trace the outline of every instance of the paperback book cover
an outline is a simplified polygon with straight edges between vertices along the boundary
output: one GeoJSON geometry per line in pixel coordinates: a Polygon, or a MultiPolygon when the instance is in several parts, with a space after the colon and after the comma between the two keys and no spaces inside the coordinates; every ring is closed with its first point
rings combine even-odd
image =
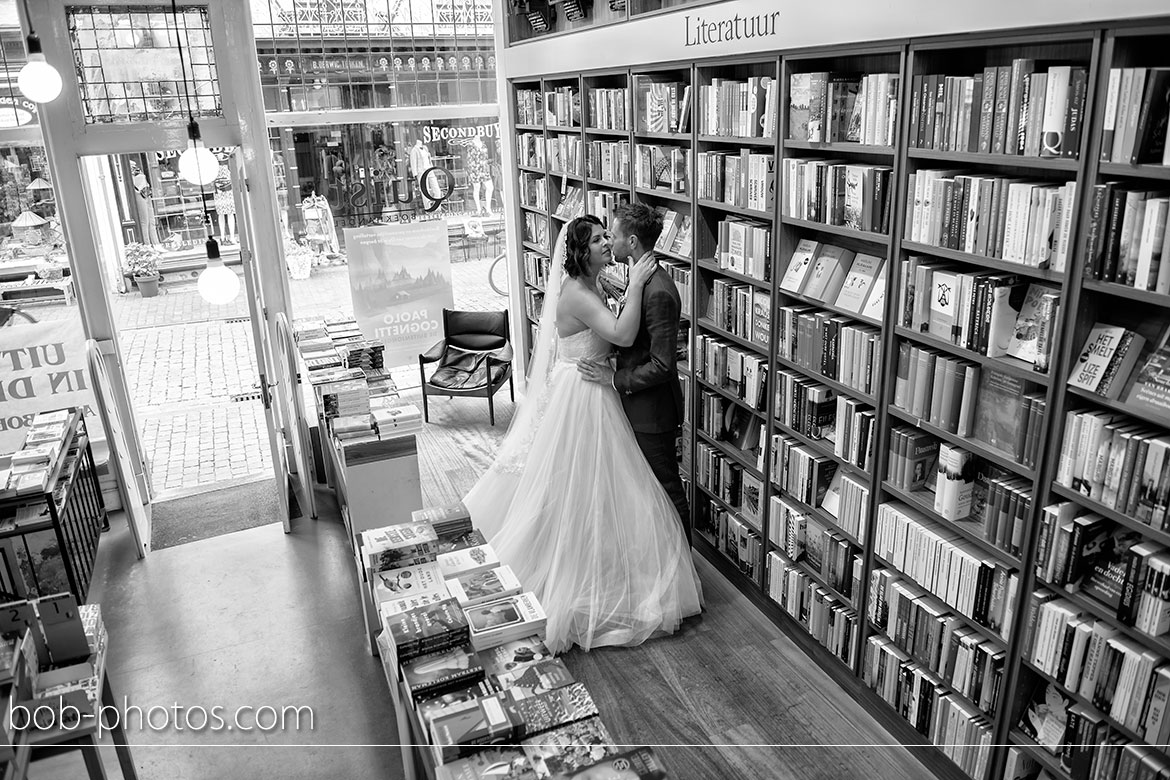
{"type": "Polygon", "coordinates": [[[1007,355],[1035,364],[1038,357],[1038,347],[1042,312],[1044,308],[1042,304],[1044,297],[1052,289],[1042,285],[1032,284],[1027,287],[1027,292],[1019,312],[1011,338],[1006,350],[1007,355]]]}
{"type": "Polygon", "coordinates": [[[434,560],[434,550],[437,536],[431,523],[407,523],[361,532],[363,561],[368,568],[375,571],[434,560]]]}
{"type": "Polygon", "coordinates": [[[1039,679],[1030,703],[1022,715],[1019,726],[1022,731],[1039,745],[1055,755],[1059,755],[1063,746],[1067,722],[1067,713],[1069,702],[1059,691],[1056,686],[1039,679]]]}
{"type": "Polygon", "coordinates": [[[375,603],[435,593],[443,594],[444,598],[448,597],[448,589],[438,565],[434,563],[427,563],[376,572],[371,575],[375,603]]]}
{"type": "Polygon", "coordinates": [[[1170,345],[1166,340],[1170,333],[1169,329],[1162,341],[1147,358],[1137,373],[1136,378],[1125,399],[1127,404],[1139,415],[1147,415],[1155,419],[1170,420],[1170,345]]]}
{"type": "Polygon", "coordinates": [[[523,587],[509,566],[503,565],[492,569],[457,576],[447,581],[446,586],[452,596],[465,608],[520,593],[523,587]]]}
{"type": "Polygon", "coordinates": [[[1002,372],[988,368],[980,373],[978,393],[973,431],[974,438],[1010,456],[1014,456],[1017,437],[1020,431],[1023,406],[1024,384],[1022,380],[1002,372]]]}
{"type": "Polygon", "coordinates": [[[436,780],[537,780],[537,776],[528,757],[520,749],[506,748],[488,748],[477,752],[472,755],[435,767],[436,780]]]}
{"type": "Polygon", "coordinates": [[[488,697],[477,701],[475,706],[433,717],[430,730],[432,750],[437,763],[444,763],[475,753],[478,746],[496,743],[514,744],[520,727],[513,712],[505,708],[497,697],[488,697]]]}
{"type": "Polygon", "coordinates": [[[412,512],[412,522],[425,523],[432,523],[439,537],[452,534],[459,535],[472,530],[472,518],[466,507],[461,501],[451,505],[421,509],[412,512]]]}
{"type": "MultiPolygon", "coordinates": [[[[1130,547],[1143,541],[1139,532],[1097,518],[1096,522],[1087,522],[1077,545],[1081,553],[1070,561],[1070,580],[1081,581],[1081,590],[1116,611],[1119,607],[1124,587],[1130,547]]],[[[1093,516],[1084,516],[1073,521],[1087,520],[1093,516]]]]}
{"type": "Polygon", "coordinates": [[[468,644],[424,654],[401,662],[401,674],[413,702],[425,699],[453,690],[464,688],[484,679],[484,670],[475,651],[468,644]]]}
{"type": "Polygon", "coordinates": [[[666,780],[667,774],[650,747],[641,747],[632,750],[603,758],[593,765],[563,774],[554,775],[554,780],[648,780],[666,780]]]}
{"type": "Polygon", "coordinates": [[[538,778],[551,778],[579,770],[618,753],[610,734],[599,718],[595,717],[565,726],[526,740],[522,744],[522,748],[533,764],[538,778]]]}
{"type": "Polygon", "coordinates": [[[484,544],[476,547],[457,550],[436,555],[436,560],[442,570],[444,577],[448,579],[462,575],[490,569],[500,565],[498,557],[489,544],[484,544]]]}
{"type": "Polygon", "coordinates": [[[1073,367],[1068,382],[1070,386],[1077,387],[1096,394],[1106,375],[1111,362],[1121,346],[1123,338],[1127,332],[1124,327],[1098,323],[1092,328],[1073,367]]]}
{"type": "Polygon", "coordinates": [[[510,691],[498,695],[507,707],[514,711],[521,726],[521,738],[527,738],[581,720],[598,715],[597,706],[583,683],[574,683],[553,690],[532,696],[516,696],[510,691]]]}
{"type": "Polygon", "coordinates": [[[436,544],[436,557],[441,554],[486,545],[487,541],[479,530],[474,529],[456,536],[440,537],[436,544]]]}
{"type": "Polygon", "coordinates": [[[396,615],[386,617],[385,627],[393,641],[396,660],[400,663],[409,658],[426,653],[466,643],[468,639],[468,623],[463,611],[454,599],[446,600],[396,615]]]}
{"type": "Polygon", "coordinates": [[[574,678],[562,662],[554,658],[539,636],[531,635],[524,638],[510,641],[479,652],[488,681],[500,691],[521,688],[533,694],[550,690],[574,682],[574,678]]]}
{"type": "Polygon", "coordinates": [[[796,293],[801,293],[809,277],[813,262],[814,255],[817,253],[818,243],[810,239],[801,239],[791,258],[786,272],[780,284],[781,289],[796,293]]]}
{"type": "Polygon", "coordinates": [[[424,727],[428,730],[434,717],[440,714],[454,712],[472,707],[478,699],[494,695],[497,691],[484,679],[466,686],[456,688],[417,702],[416,709],[424,727]]]}

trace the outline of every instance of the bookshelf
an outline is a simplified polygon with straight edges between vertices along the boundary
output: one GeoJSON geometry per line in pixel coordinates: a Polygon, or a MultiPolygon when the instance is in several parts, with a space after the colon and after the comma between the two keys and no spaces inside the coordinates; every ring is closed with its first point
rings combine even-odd
{"type": "MultiPolygon", "coordinates": [[[[1101,412],[1170,438],[1170,417],[1066,384],[1094,322],[1126,325],[1154,341],[1170,322],[1170,290],[1093,272],[1094,187],[1165,193],[1170,166],[1114,161],[1106,149],[1104,117],[1112,69],[1169,67],[1170,19],[1155,24],[1119,23],[837,46],[550,76],[532,88],[543,91],[572,82],[583,96],[579,135],[586,147],[583,196],[635,198],[689,221],[690,247],[660,248],[659,255],[682,277],[691,348],[683,378],[688,403],[682,471],[691,489],[696,546],[859,700],[879,704],[879,716],[902,743],[938,747],[914,752],[940,777],[989,779],[1029,758],[1062,778],[1071,776],[1060,760],[1019,727],[1032,690],[1047,679],[1029,659],[1028,611],[1033,591],[1043,587],[1169,665],[1170,640],[1127,625],[1085,589],[1037,577],[1046,508],[1065,502],[1170,549],[1170,530],[1057,480],[1069,412],[1101,412]],[[981,595],[979,620],[947,601],[958,597],[940,590],[909,603],[998,654],[991,682],[974,699],[943,678],[926,680],[975,723],[965,734],[943,733],[928,721],[909,722],[871,686],[872,653],[891,653],[896,631],[871,618],[889,596],[889,576],[915,583],[878,549],[883,518],[895,517],[1003,593],[981,595]],[[890,452],[908,437],[961,451],[973,458],[997,515],[992,522],[948,519],[956,509],[908,476],[909,454],[890,452]],[[790,525],[772,506],[779,501],[860,559],[848,594],[773,533],[790,525]],[[827,247],[852,270],[863,255],[873,270],[863,303],[785,281],[791,260],[802,248],[810,250],[810,273],[827,247]],[[825,597],[852,627],[844,654],[827,649],[823,627],[785,608],[783,585],[768,578],[771,566],[798,578],[820,605],[825,597]],[[960,374],[947,407],[926,396],[915,410],[900,368],[903,351],[939,372],[960,374]],[[813,483],[832,471],[851,481],[851,505],[828,511],[817,491],[795,496],[789,474],[810,464],[813,483]],[[1028,323],[1043,323],[1043,341],[990,325],[999,296],[1016,312],[1026,301],[1043,303],[1028,323]],[[748,376],[719,376],[725,362],[768,367],[763,399],[747,400],[748,376]],[[740,200],[733,186],[771,155],[763,202],[740,200]],[[957,303],[935,313],[908,286],[953,282],[957,303]],[[851,421],[847,441],[839,447],[815,419],[831,401],[851,421]],[[655,147],[664,178],[649,182],[639,170],[639,148],[655,147]],[[764,99],[769,125],[743,121],[749,93],[764,99]],[[985,81],[1006,76],[1004,102],[975,100],[985,81]],[[1062,118],[1059,144],[1045,133],[1045,122],[1062,118]],[[868,445],[867,460],[848,448],[868,445]],[[885,301],[867,307],[879,289],[885,301]]],[[[1111,732],[1144,745],[1142,730],[1123,725],[1111,732]]],[[[561,178],[543,166],[554,210],[561,178]]],[[[546,124],[517,131],[566,134],[546,124]]],[[[1076,694],[1069,701],[1092,711],[1092,699],[1076,694]]]]}

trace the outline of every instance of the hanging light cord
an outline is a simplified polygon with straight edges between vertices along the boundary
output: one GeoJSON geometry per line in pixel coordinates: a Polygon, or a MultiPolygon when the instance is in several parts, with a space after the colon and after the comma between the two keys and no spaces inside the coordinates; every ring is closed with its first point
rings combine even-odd
{"type": "MultiPolygon", "coordinates": [[[[188,113],[188,135],[194,145],[201,138],[197,122],[193,115],[185,65],[184,50],[183,44],[178,41],[179,18],[176,0],[171,0],[172,10],[172,17],[175,23],[176,37],[176,46],[179,53],[181,72],[181,80],[188,113]]],[[[211,234],[211,222],[206,210],[206,196],[205,187],[200,176],[200,199],[207,238],[205,247],[208,259],[218,259],[220,256],[218,243],[211,234]]],[[[186,29],[184,25],[184,34],[186,29]]]]}

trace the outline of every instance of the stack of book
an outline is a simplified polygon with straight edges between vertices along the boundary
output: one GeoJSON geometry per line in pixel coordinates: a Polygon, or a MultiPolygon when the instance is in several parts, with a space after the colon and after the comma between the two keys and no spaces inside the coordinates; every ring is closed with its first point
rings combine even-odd
{"type": "Polygon", "coordinates": [[[1086,135],[1084,114],[1088,83],[1087,68],[1073,65],[1037,66],[1033,59],[1017,58],[1008,66],[989,66],[972,76],[948,76],[939,73],[914,76],[911,91],[910,146],[956,152],[988,153],[1050,158],[1078,158],[1081,139],[1086,135]]]}
{"type": "Polygon", "coordinates": [[[345,368],[358,368],[364,371],[375,370],[384,368],[384,358],[385,344],[379,341],[363,340],[347,344],[343,352],[345,368]]]}
{"type": "Polygon", "coordinates": [[[0,498],[44,493],[48,489],[50,478],[57,473],[68,473],[69,458],[78,456],[69,445],[69,438],[74,430],[76,412],[68,409],[42,412],[35,415],[28,427],[21,447],[8,458],[8,466],[0,469],[0,498]]]}
{"type": "Polygon", "coordinates": [[[897,136],[899,76],[893,73],[866,74],[859,79],[854,75],[823,72],[795,73],[790,76],[789,139],[816,143],[853,142],[870,145],[892,146],[897,136]]]}
{"type": "Polygon", "coordinates": [[[909,241],[1003,260],[1033,267],[1063,271],[1071,255],[1073,244],[1071,229],[1075,214],[1076,184],[1073,180],[1061,185],[1045,181],[1024,181],[997,176],[973,175],[954,170],[921,169],[911,175],[907,190],[904,236],[909,241]]]}
{"type": "Polygon", "coordinates": [[[783,163],[783,216],[843,227],[858,231],[888,234],[891,214],[892,168],[885,166],[854,164],[836,160],[784,158],[783,163]]]}
{"type": "Polygon", "coordinates": [[[384,406],[373,408],[371,412],[372,421],[378,438],[383,440],[420,432],[422,428],[422,416],[418,407],[411,404],[384,406]]]}
{"type": "Polygon", "coordinates": [[[471,778],[500,767],[534,778],[537,772],[571,772],[611,757],[626,756],[657,778],[665,777],[652,752],[644,748],[623,753],[614,745],[589,692],[543,644],[544,613],[532,593],[525,593],[509,567],[501,566],[472,524],[465,507],[461,504],[416,511],[410,523],[362,532],[360,552],[384,625],[377,641],[390,685],[401,685],[422,726],[440,778],[471,778]]]}

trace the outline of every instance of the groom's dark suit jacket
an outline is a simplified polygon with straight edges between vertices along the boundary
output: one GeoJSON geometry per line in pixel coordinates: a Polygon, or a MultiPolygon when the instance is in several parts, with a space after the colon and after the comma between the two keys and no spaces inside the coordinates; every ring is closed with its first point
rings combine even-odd
{"type": "Polygon", "coordinates": [[[683,395],[676,367],[677,344],[681,310],[681,300],[677,287],[668,272],[660,266],[644,287],[641,322],[633,345],[617,350],[617,368],[613,383],[619,392],[626,413],[634,430],[643,433],[667,433],[680,427],[683,420],[683,395]]]}

